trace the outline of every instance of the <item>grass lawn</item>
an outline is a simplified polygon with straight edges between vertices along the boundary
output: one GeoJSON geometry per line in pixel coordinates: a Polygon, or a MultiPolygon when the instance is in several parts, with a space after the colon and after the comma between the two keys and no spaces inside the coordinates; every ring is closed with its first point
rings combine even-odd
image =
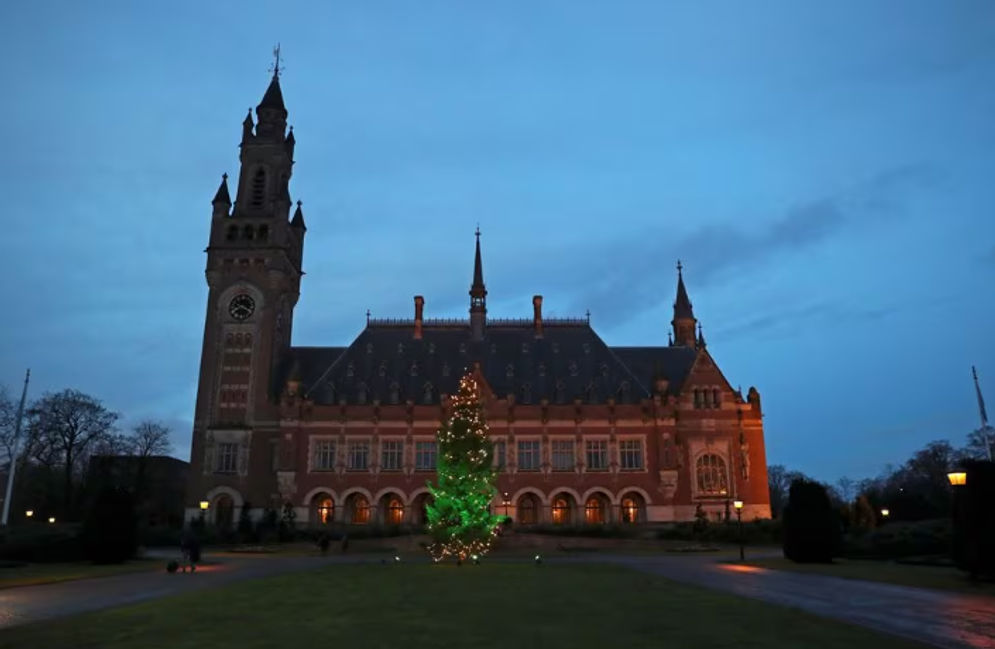
{"type": "Polygon", "coordinates": [[[415,564],[351,564],[242,583],[0,632],[0,647],[147,648],[240,648],[287,646],[344,647],[464,648],[653,647],[792,649],[830,648],[923,649],[916,643],[761,602],[683,585],[616,566],[491,563],[478,566],[415,564]]]}
{"type": "Polygon", "coordinates": [[[21,566],[0,568],[0,589],[22,586],[35,585],[145,571],[160,570],[164,569],[165,562],[160,560],[140,559],[121,564],[97,565],[87,562],[58,563],[48,564],[29,564],[21,566]]]}
{"type": "Polygon", "coordinates": [[[833,564],[798,564],[782,557],[747,560],[748,564],[771,569],[833,576],[843,578],[882,582],[906,586],[947,590],[971,594],[995,596],[995,583],[972,584],[964,573],[953,567],[908,565],[885,561],[836,559],[833,564]]]}

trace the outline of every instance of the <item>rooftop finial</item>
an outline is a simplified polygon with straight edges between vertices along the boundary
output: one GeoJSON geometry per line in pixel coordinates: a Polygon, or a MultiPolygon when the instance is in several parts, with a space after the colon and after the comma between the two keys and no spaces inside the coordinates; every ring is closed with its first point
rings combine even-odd
{"type": "Polygon", "coordinates": [[[679,273],[679,275],[681,274],[683,267],[681,262],[678,258],[676,267],[679,273]]]}
{"type": "Polygon", "coordinates": [[[274,78],[278,78],[283,68],[280,66],[281,54],[280,44],[278,43],[275,47],[273,51],[275,61],[272,70],[274,78]]]}

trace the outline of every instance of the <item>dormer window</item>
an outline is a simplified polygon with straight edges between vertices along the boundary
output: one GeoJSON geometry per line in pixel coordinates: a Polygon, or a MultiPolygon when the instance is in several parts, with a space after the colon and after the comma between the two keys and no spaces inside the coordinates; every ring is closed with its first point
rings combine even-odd
{"type": "Polygon", "coordinates": [[[423,388],[423,400],[425,404],[432,404],[434,395],[432,383],[426,383],[423,388]]]}
{"type": "Polygon", "coordinates": [[[400,355],[404,353],[404,346],[403,342],[398,344],[397,353],[400,355]]]}
{"type": "Polygon", "coordinates": [[[379,367],[379,368],[378,372],[380,377],[384,377],[386,375],[387,367],[386,361],[382,361],[379,367]]]}
{"type": "Polygon", "coordinates": [[[511,363],[506,366],[506,377],[509,378],[513,378],[514,376],[514,367],[511,363]]]}
{"type": "Polygon", "coordinates": [[[365,383],[360,383],[357,389],[357,403],[361,405],[366,403],[367,397],[367,389],[365,383]]]}
{"type": "Polygon", "coordinates": [[[346,372],[346,376],[350,378],[354,376],[354,367],[352,363],[347,364],[346,372]]]}
{"type": "Polygon", "coordinates": [[[372,354],[374,350],[374,346],[373,343],[367,343],[366,348],[366,353],[368,354],[372,354]]]}
{"type": "Polygon", "coordinates": [[[251,196],[250,200],[252,208],[260,208],[264,205],[266,190],[266,170],[260,167],[256,170],[251,182],[251,196]]]}
{"type": "Polygon", "coordinates": [[[433,343],[429,343],[428,348],[428,352],[430,355],[435,353],[435,344],[433,343]]]}
{"type": "Polygon", "coordinates": [[[390,386],[389,395],[389,402],[392,404],[397,404],[399,401],[399,385],[394,381],[390,386]]]}
{"type": "Polygon", "coordinates": [[[578,366],[576,362],[572,360],[569,366],[569,371],[572,377],[573,376],[577,376],[578,374],[578,366]]]}
{"type": "Polygon", "coordinates": [[[546,367],[544,363],[541,363],[538,367],[538,375],[543,378],[546,374],[546,367]]]}
{"type": "Polygon", "coordinates": [[[520,391],[520,399],[523,404],[529,404],[532,398],[531,393],[531,385],[528,383],[526,383],[521,386],[520,391]]]}
{"type": "Polygon", "coordinates": [[[447,363],[443,365],[442,370],[442,376],[447,378],[450,374],[450,368],[448,364],[449,363],[447,363]]]}
{"type": "Polygon", "coordinates": [[[465,354],[466,352],[466,344],[464,343],[460,343],[459,348],[459,353],[461,354],[465,354]]]}
{"type": "Polygon", "coordinates": [[[414,377],[418,376],[418,364],[413,362],[410,368],[410,374],[413,378],[414,377]]]}

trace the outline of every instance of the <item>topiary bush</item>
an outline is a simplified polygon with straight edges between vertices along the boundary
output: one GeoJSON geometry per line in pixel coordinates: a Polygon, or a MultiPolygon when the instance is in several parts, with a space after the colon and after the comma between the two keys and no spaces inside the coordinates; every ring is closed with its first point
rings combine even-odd
{"type": "Polygon", "coordinates": [[[131,495],[125,490],[109,486],[102,489],[93,502],[82,530],[83,543],[87,557],[96,563],[121,563],[135,556],[138,544],[137,516],[131,495]]]}
{"type": "Polygon", "coordinates": [[[793,481],[789,491],[789,499],[783,513],[783,546],[784,556],[790,560],[801,563],[829,563],[839,553],[841,542],[841,528],[837,511],[833,507],[824,486],[820,483],[803,479],[793,481]]]}

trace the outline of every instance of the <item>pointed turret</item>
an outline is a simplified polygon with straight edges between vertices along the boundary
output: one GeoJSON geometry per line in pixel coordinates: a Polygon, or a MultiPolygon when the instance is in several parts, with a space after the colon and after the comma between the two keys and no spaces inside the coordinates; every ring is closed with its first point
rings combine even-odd
{"type": "Polygon", "coordinates": [[[228,174],[224,173],[218,189],[212,201],[214,212],[214,216],[228,216],[230,208],[232,204],[227,184],[228,174]]]}
{"type": "Polygon", "coordinates": [[[292,159],[293,157],[296,141],[293,130],[293,126],[290,126],[289,132],[285,141],[286,151],[287,149],[287,155],[292,159]]]}
{"type": "Polygon", "coordinates": [[[486,321],[486,298],[487,292],[483,281],[479,226],[475,232],[476,242],[473,281],[469,293],[471,298],[470,313],[471,332],[474,340],[482,340],[486,321]]]}
{"type": "Polygon", "coordinates": [[[684,284],[682,272],[683,266],[679,260],[677,264],[678,276],[677,296],[674,305],[674,316],[672,322],[674,336],[676,345],[691,347],[696,346],[695,333],[696,320],[693,313],[691,302],[684,284]]]}
{"type": "Polygon", "coordinates": [[[256,129],[256,137],[272,140],[281,141],[285,140],[286,122],[288,113],[285,107],[279,80],[279,73],[275,71],[272,79],[256,111],[258,122],[256,129]]]}
{"type": "Polygon", "coordinates": [[[243,125],[242,144],[250,140],[253,136],[254,122],[252,116],[252,110],[250,106],[246,117],[242,125],[243,125]]]}
{"type": "Polygon", "coordinates": [[[298,200],[296,209],[290,224],[292,228],[297,228],[303,232],[307,229],[305,225],[302,209],[302,201],[298,200]]]}
{"type": "Polygon", "coordinates": [[[698,335],[696,345],[698,349],[706,349],[706,343],[703,334],[701,325],[699,321],[698,326],[698,335]]]}

